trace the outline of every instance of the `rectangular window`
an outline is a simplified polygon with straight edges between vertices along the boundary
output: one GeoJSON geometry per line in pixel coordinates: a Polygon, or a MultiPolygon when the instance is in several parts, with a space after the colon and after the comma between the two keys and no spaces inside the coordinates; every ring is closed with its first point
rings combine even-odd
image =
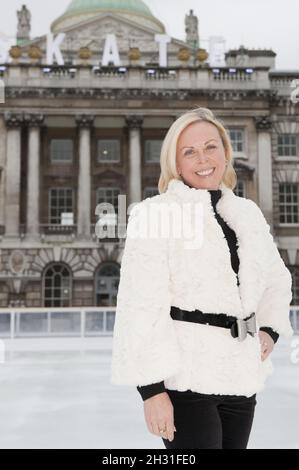
{"type": "Polygon", "coordinates": [[[245,182],[241,180],[237,181],[237,184],[234,190],[235,194],[240,197],[246,197],[245,190],[245,182]]]}
{"type": "Polygon", "coordinates": [[[148,163],[159,163],[160,161],[161,148],[162,146],[163,140],[159,140],[155,139],[153,140],[146,140],[145,143],[145,162],[148,163]]]}
{"type": "Polygon", "coordinates": [[[50,150],[51,162],[54,163],[71,163],[73,160],[73,140],[69,139],[51,139],[50,150]]]}
{"type": "Polygon", "coordinates": [[[101,203],[107,203],[112,204],[113,208],[114,208],[115,214],[118,214],[118,196],[120,193],[120,188],[114,187],[102,187],[97,189],[96,194],[96,203],[97,205],[101,203]]]}
{"type": "Polygon", "coordinates": [[[69,225],[71,220],[73,223],[73,216],[74,212],[73,203],[73,188],[51,188],[49,191],[49,224],[69,225]]]}
{"type": "Polygon", "coordinates": [[[280,223],[295,224],[299,224],[299,183],[280,183],[279,186],[279,219],[280,223]]]}
{"type": "Polygon", "coordinates": [[[117,139],[101,139],[99,140],[98,141],[98,148],[97,159],[98,163],[103,163],[120,162],[120,141],[117,139]]]}
{"type": "Polygon", "coordinates": [[[298,147],[298,139],[297,135],[293,134],[280,134],[282,135],[278,135],[278,156],[289,157],[287,156],[293,157],[299,155],[297,151],[298,147]]]}
{"type": "Polygon", "coordinates": [[[229,129],[229,133],[232,146],[235,153],[243,153],[244,151],[244,130],[242,129],[229,129]]]}
{"type": "MultiPolygon", "coordinates": [[[[290,270],[292,277],[292,290],[293,296],[291,304],[297,306],[299,306],[299,267],[298,265],[294,265],[292,266],[288,266],[289,271],[290,270]]],[[[298,332],[299,330],[299,316],[298,318],[298,332]]],[[[298,313],[299,315],[299,310],[298,313]]]]}

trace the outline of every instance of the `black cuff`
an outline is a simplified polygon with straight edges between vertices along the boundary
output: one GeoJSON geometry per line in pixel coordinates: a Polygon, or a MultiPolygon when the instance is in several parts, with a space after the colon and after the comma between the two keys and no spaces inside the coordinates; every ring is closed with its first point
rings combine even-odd
{"type": "Polygon", "coordinates": [[[262,327],[258,328],[262,331],[263,331],[269,334],[272,338],[273,339],[274,343],[276,343],[279,337],[279,334],[276,332],[270,327],[262,327]]]}
{"type": "Polygon", "coordinates": [[[160,382],[151,384],[143,386],[137,386],[137,389],[141,396],[143,400],[144,401],[149,398],[159,393],[165,392],[166,391],[164,383],[164,380],[160,382]]]}

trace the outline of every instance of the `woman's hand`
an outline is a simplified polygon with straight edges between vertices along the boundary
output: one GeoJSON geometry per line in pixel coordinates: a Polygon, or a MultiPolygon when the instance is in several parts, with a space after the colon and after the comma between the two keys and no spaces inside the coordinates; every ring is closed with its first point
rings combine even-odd
{"type": "Polygon", "coordinates": [[[144,401],[144,411],[146,423],[148,428],[150,432],[160,437],[162,437],[171,441],[173,440],[176,429],[174,425],[174,421],[173,406],[171,401],[167,392],[163,392],[155,395],[149,398],[144,401]],[[158,430],[165,430],[165,432],[161,432],[158,430]]]}
{"type": "Polygon", "coordinates": [[[260,331],[258,332],[261,345],[261,357],[262,361],[264,361],[272,351],[274,347],[275,344],[271,336],[267,333],[263,331],[260,331]]]}

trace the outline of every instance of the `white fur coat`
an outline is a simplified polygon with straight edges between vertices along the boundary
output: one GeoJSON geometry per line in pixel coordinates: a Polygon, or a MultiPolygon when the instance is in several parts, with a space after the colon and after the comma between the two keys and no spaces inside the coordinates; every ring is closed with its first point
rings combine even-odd
{"type": "MultiPolygon", "coordinates": [[[[132,385],[146,385],[164,380],[166,388],[182,391],[189,389],[197,392],[211,394],[232,394],[249,396],[264,388],[266,377],[274,371],[270,356],[262,362],[259,338],[249,335],[241,342],[231,336],[229,329],[175,320],[170,315],[171,305],[190,311],[198,309],[204,312],[225,313],[244,319],[252,312],[256,312],[258,327],[269,326],[285,337],[290,337],[293,333],[289,318],[292,278],[281,257],[271,234],[269,226],[261,210],[252,200],[236,196],[233,191],[221,183],[222,195],[216,206],[217,211],[236,233],[238,254],[240,262],[238,274],[241,286],[237,287],[237,277],[231,266],[230,251],[221,227],[216,220],[208,190],[191,188],[181,180],[171,179],[165,193],[148,198],[135,205],[129,217],[125,246],[122,258],[113,339],[111,382],[115,384],[132,385]],[[169,208],[173,206],[183,209],[181,223],[175,218],[175,229],[182,229],[182,225],[194,222],[196,214],[202,214],[202,242],[189,247],[185,233],[176,238],[171,231],[169,236],[151,237],[132,236],[129,231],[137,228],[151,210],[157,215],[161,206],[169,208]]],[[[163,217],[151,223],[151,227],[165,224],[165,212],[163,217]]],[[[195,235],[195,240],[200,241],[200,230],[195,235]]]]}

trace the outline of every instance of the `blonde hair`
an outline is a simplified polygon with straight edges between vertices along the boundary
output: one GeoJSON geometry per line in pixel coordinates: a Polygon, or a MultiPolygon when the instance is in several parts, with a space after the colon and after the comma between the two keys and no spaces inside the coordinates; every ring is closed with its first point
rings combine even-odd
{"type": "Polygon", "coordinates": [[[182,177],[178,174],[177,169],[176,155],[177,151],[177,141],[182,131],[190,124],[199,121],[205,121],[210,123],[217,127],[225,150],[225,157],[227,165],[221,181],[230,189],[234,189],[237,183],[237,176],[233,166],[233,151],[229,135],[221,121],[215,117],[213,113],[210,109],[202,107],[197,107],[186,112],[177,119],[170,127],[164,139],[161,150],[160,161],[161,172],[158,184],[158,188],[160,194],[166,191],[170,180],[174,178],[182,180],[182,177]]]}

